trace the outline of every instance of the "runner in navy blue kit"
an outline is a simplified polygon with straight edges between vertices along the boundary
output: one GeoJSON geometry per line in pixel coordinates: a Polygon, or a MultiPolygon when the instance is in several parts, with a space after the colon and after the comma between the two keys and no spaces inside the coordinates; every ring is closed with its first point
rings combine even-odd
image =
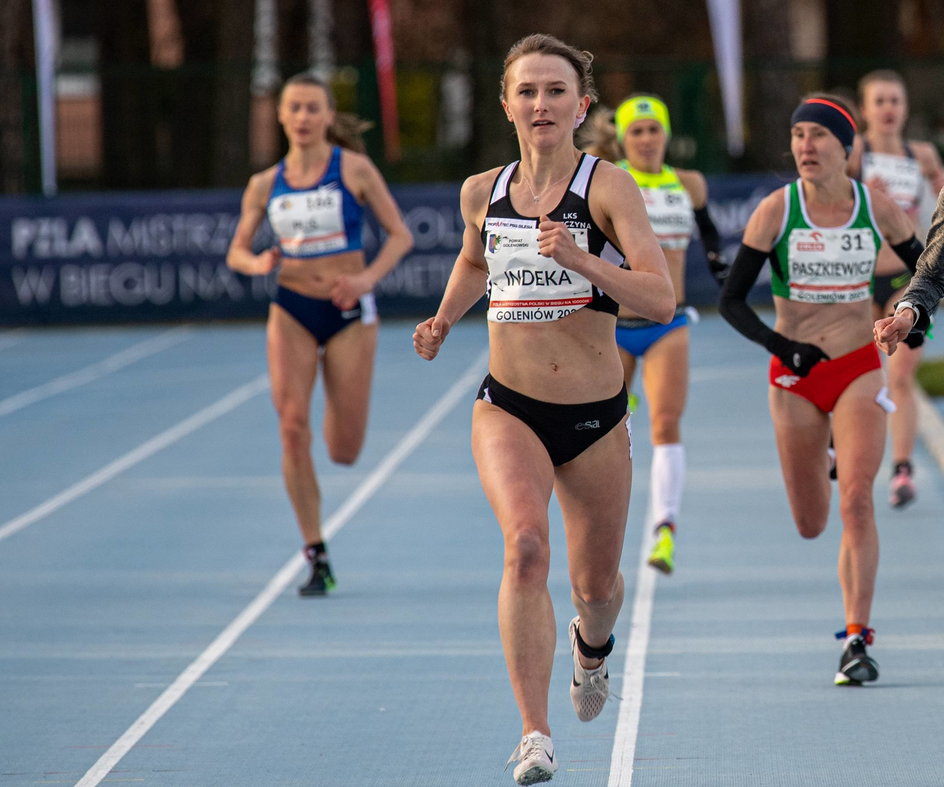
{"type": "MultiPolygon", "coordinates": [[[[922,227],[921,201],[930,190],[936,195],[944,186],[944,171],[939,154],[931,143],[906,139],[904,133],[908,115],[907,92],[903,78],[895,71],[882,69],[868,73],[859,82],[860,111],[865,124],[864,132],[857,135],[849,162],[849,174],[890,197],[908,214],[920,239],[926,236],[926,219],[922,227]]],[[[890,420],[892,472],[889,493],[889,501],[893,508],[903,508],[916,497],[916,488],[913,477],[912,456],[917,435],[916,373],[923,353],[924,333],[917,332],[909,336],[902,351],[889,358],[887,365],[890,395],[897,407],[890,420]]],[[[873,316],[877,319],[891,314],[909,279],[909,272],[894,255],[883,249],[879,256],[873,298],[873,316]]]]}
{"type": "Polygon", "coordinates": [[[412,247],[412,238],[381,175],[365,155],[351,119],[337,115],[331,91],[321,80],[304,73],[287,80],[279,100],[278,117],[290,146],[283,160],[251,178],[243,196],[241,215],[226,260],[232,269],[248,275],[265,275],[279,267],[277,291],[270,306],[267,327],[267,348],[273,399],[279,419],[284,479],[311,566],[310,579],[298,589],[302,595],[322,595],[335,586],[321,529],[320,495],[311,454],[310,404],[319,369],[323,375],[325,398],[323,434],[332,461],[347,465],[356,461],[364,441],[378,324],[372,288],[412,247]],[[372,263],[367,267],[362,246],[363,205],[370,208],[385,231],[385,239],[372,263]],[[278,238],[278,244],[257,254],[252,250],[253,238],[266,216],[278,238]]]}
{"type": "Polygon", "coordinates": [[[666,324],[674,314],[675,298],[664,257],[650,226],[640,193],[628,172],[579,151],[573,143],[574,128],[583,120],[594,95],[589,56],[547,35],[532,35],[513,45],[506,58],[502,84],[502,105],[519,138],[520,161],[473,176],[463,184],[460,201],[465,224],[463,243],[437,314],[416,326],[413,345],[420,356],[431,361],[438,353],[451,328],[488,288],[489,371],[473,408],[472,447],[482,485],[504,534],[505,558],[499,597],[499,626],[510,680],[522,719],[522,738],[508,762],[517,761],[513,776],[519,785],[548,781],[557,768],[548,719],[548,693],[556,639],[555,616],[547,586],[549,567],[549,500],[555,492],[563,513],[573,602],[578,614],[568,627],[574,664],[570,693],[578,717],[586,722],[600,713],[609,692],[606,658],[613,646],[612,632],[624,597],[619,565],[631,485],[631,450],[626,394],[614,335],[619,302],[648,318],[666,324]]]}
{"type": "Polygon", "coordinates": [[[836,635],[844,642],[835,684],[857,684],[878,679],[878,665],[866,650],[874,635],[869,625],[878,563],[879,545],[873,503],[873,485],[885,447],[886,412],[891,409],[880,360],[872,338],[871,293],[876,260],[883,238],[913,271],[922,248],[905,213],[890,199],[845,175],[856,126],[848,109],[836,96],[819,95],[803,100],[791,117],[791,150],[800,177],[763,200],[749,219],[740,248],[722,292],[721,313],[739,332],[771,352],[769,402],[786,490],[797,530],[805,538],[816,538],[827,526],[831,494],[827,449],[832,431],[837,460],[839,504],[842,526],[838,572],[843,596],[845,628],[836,635]],[[747,295],[769,256],[777,323],[772,330],[746,302],[747,295]]]}

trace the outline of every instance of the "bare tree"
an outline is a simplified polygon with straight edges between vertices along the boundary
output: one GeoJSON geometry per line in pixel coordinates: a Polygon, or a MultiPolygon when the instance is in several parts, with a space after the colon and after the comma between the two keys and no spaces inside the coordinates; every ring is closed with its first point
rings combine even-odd
{"type": "Polygon", "coordinates": [[[236,186],[245,182],[249,166],[249,119],[253,10],[253,0],[213,0],[209,2],[179,4],[179,9],[184,48],[184,60],[174,77],[174,109],[173,154],[177,186],[207,187],[236,186]]]}
{"type": "Polygon", "coordinates": [[[469,154],[470,164],[473,170],[483,170],[512,160],[516,157],[517,149],[513,128],[507,123],[500,106],[500,85],[504,54],[514,39],[504,40],[494,33],[504,28],[499,22],[501,4],[491,0],[465,0],[462,7],[463,26],[468,31],[471,53],[472,105],[472,132],[469,154]]]}
{"type": "Polygon", "coordinates": [[[279,61],[284,65],[283,74],[286,77],[305,69],[310,61],[309,50],[308,22],[309,18],[308,0],[276,0],[279,61]]]}
{"type": "Polygon", "coordinates": [[[237,186],[245,183],[250,160],[249,142],[250,138],[251,56],[253,49],[253,36],[254,0],[225,0],[217,5],[217,19],[218,41],[215,54],[213,115],[211,133],[213,140],[209,186],[237,186]]]}
{"type": "Polygon", "coordinates": [[[95,0],[94,9],[97,23],[103,154],[103,186],[116,189],[151,188],[163,185],[156,181],[154,163],[157,156],[153,131],[159,109],[153,86],[148,83],[150,44],[146,4],[137,2],[116,4],[108,0],[95,0]]]}
{"type": "Polygon", "coordinates": [[[826,85],[830,87],[841,86],[852,90],[863,72],[876,67],[896,67],[902,55],[903,40],[900,31],[900,3],[896,0],[830,0],[826,4],[827,44],[827,64],[826,85]]]}
{"type": "Polygon", "coordinates": [[[790,166],[786,154],[789,148],[787,128],[790,116],[798,101],[801,92],[795,72],[792,68],[792,53],[790,49],[790,21],[787,4],[779,0],[753,0],[742,5],[743,13],[745,56],[750,65],[745,93],[746,115],[748,122],[747,152],[744,163],[751,169],[771,169],[778,171],[790,166]]]}
{"type": "Polygon", "coordinates": [[[38,139],[38,115],[36,105],[34,50],[30,0],[7,0],[4,12],[4,20],[0,27],[0,94],[3,98],[0,102],[0,193],[13,194],[39,190],[38,139]],[[24,132],[24,128],[31,128],[35,131],[29,138],[24,132]],[[32,77],[33,90],[28,88],[32,77]]]}
{"type": "Polygon", "coordinates": [[[236,186],[244,183],[249,166],[249,119],[253,0],[213,0],[206,2],[177,4],[184,61],[177,64],[153,64],[146,3],[113,3],[108,0],[96,0],[102,102],[104,185],[110,188],[156,188],[236,186]]]}
{"type": "Polygon", "coordinates": [[[914,17],[906,41],[908,54],[916,56],[939,56],[944,55],[944,26],[941,21],[944,17],[944,0],[917,0],[912,6],[914,17]]]}
{"type": "MultiPolygon", "coordinates": [[[[334,25],[333,38],[337,62],[356,66],[358,74],[354,107],[349,107],[362,117],[373,122],[374,126],[363,136],[369,153],[377,165],[385,170],[385,176],[390,177],[391,173],[386,170],[383,156],[382,131],[380,116],[379,94],[374,61],[373,42],[368,0],[353,2],[349,0],[334,0],[333,11],[334,25]]],[[[406,53],[398,52],[397,57],[403,57],[406,53]]]]}

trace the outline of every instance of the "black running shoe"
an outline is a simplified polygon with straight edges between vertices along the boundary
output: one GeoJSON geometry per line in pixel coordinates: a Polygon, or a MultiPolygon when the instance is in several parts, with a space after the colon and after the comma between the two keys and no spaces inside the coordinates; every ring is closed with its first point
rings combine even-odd
{"type": "Polygon", "coordinates": [[[320,596],[335,588],[336,583],[327,560],[321,559],[316,559],[311,562],[311,575],[307,583],[298,587],[298,593],[303,596],[320,596]]]}
{"type": "Polygon", "coordinates": [[[914,500],[916,496],[916,489],[913,479],[913,469],[910,461],[904,460],[895,464],[892,481],[890,486],[889,501],[892,507],[896,509],[902,509],[914,500]]]}
{"type": "MultiPolygon", "coordinates": [[[[875,681],[879,675],[878,663],[866,653],[866,645],[872,642],[872,629],[865,629],[862,634],[858,634],[845,638],[845,646],[840,660],[839,669],[835,677],[835,685],[849,685],[858,686],[864,682],[875,681]]],[[[839,632],[836,637],[844,636],[845,632],[839,632]]]]}

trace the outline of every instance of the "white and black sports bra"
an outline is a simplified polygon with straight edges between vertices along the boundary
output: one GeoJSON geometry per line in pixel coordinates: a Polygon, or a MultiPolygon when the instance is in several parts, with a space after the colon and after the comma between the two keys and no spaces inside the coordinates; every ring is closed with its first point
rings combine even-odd
{"type": "MultiPolygon", "coordinates": [[[[523,216],[513,208],[508,191],[510,182],[520,162],[516,161],[504,167],[496,178],[481,233],[488,265],[488,320],[494,322],[546,322],[560,319],[584,306],[615,315],[619,306],[613,299],[580,274],[562,267],[553,260],[537,253],[538,218],[523,216]]],[[[547,213],[549,219],[564,223],[571,231],[579,248],[617,266],[626,266],[623,254],[593,221],[587,199],[592,176],[599,159],[584,153],[559,205],[547,213]]]]}

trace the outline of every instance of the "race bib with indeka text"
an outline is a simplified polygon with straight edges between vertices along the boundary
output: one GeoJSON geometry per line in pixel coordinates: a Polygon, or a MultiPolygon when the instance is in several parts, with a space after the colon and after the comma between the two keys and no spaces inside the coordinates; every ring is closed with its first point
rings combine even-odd
{"type": "MultiPolygon", "coordinates": [[[[486,319],[492,322],[547,322],[563,318],[591,302],[593,293],[590,281],[580,274],[562,267],[552,259],[539,254],[537,240],[538,231],[534,220],[495,218],[486,218],[484,233],[485,249],[489,272],[488,281],[489,305],[486,319]]],[[[577,246],[588,252],[588,234],[586,228],[571,228],[577,246]]]]}

